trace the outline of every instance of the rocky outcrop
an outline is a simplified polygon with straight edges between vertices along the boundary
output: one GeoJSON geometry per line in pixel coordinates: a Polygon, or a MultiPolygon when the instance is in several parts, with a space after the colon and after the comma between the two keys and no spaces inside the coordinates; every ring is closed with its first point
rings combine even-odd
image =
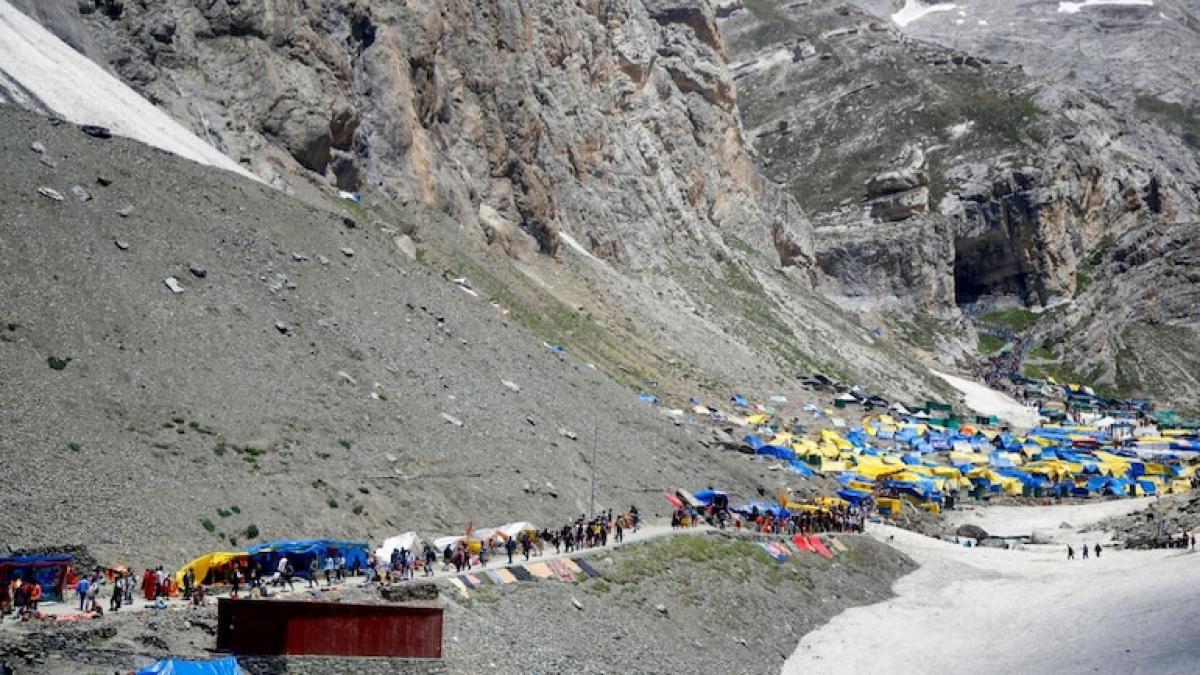
{"type": "Polygon", "coordinates": [[[928,212],[929,194],[929,177],[924,168],[926,155],[916,146],[908,146],[903,153],[906,157],[906,165],[901,168],[881,173],[868,179],[865,184],[867,209],[871,218],[887,222],[905,220],[917,214],[928,212]]]}
{"type": "Polygon", "coordinates": [[[805,217],[778,188],[760,178],[741,128],[735,89],[713,7],[707,0],[620,0],[615,2],[502,4],[475,2],[390,3],[365,0],[245,0],[238,2],[111,3],[83,0],[72,22],[54,12],[52,27],[86,42],[136,89],[191,123],[195,130],[278,185],[295,184],[296,173],[345,190],[382,190],[404,203],[424,205],[441,211],[509,251],[520,230],[545,253],[557,253],[564,231],[616,266],[639,271],[668,260],[706,265],[727,231],[783,266],[806,266],[812,258],[805,217]]]}

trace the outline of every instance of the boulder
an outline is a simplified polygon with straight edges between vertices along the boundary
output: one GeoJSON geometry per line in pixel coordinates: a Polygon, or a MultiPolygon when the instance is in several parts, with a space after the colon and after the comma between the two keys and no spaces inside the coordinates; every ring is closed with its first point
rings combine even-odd
{"type": "Polygon", "coordinates": [[[973,524],[965,524],[957,528],[956,533],[960,537],[972,538],[982,542],[989,538],[989,534],[982,528],[973,524]]]}

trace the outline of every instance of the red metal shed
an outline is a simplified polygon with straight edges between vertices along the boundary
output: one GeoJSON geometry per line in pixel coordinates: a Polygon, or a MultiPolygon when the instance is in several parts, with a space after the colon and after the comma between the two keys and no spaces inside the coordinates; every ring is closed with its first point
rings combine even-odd
{"type": "Polygon", "coordinates": [[[354,604],[343,603],[220,598],[218,604],[217,647],[237,654],[256,655],[316,655],[437,659],[442,658],[443,608],[437,607],[354,604]]]}

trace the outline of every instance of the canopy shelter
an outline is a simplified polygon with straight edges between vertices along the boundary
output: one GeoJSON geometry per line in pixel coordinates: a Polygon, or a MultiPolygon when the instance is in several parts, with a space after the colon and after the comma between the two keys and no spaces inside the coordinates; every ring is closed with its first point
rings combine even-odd
{"type": "Polygon", "coordinates": [[[179,587],[184,587],[184,577],[187,571],[191,570],[197,583],[205,585],[216,583],[223,580],[227,572],[234,566],[247,562],[250,558],[249,554],[242,552],[211,552],[195,559],[183,566],[176,572],[175,579],[179,587]]]}
{"type": "Polygon", "coordinates": [[[417,533],[410,531],[385,539],[381,547],[375,550],[375,555],[378,560],[383,561],[387,561],[391,559],[392,551],[404,549],[415,555],[417,548],[424,543],[417,533]]]}
{"type": "Polygon", "coordinates": [[[240,668],[235,657],[230,656],[222,659],[205,661],[193,661],[178,659],[165,659],[138,670],[136,675],[241,675],[245,672],[240,668]]]}
{"type": "Polygon", "coordinates": [[[365,568],[367,564],[367,555],[368,545],[364,542],[318,539],[305,539],[301,540],[283,540],[268,542],[252,547],[247,552],[253,559],[261,564],[265,572],[274,571],[281,558],[287,556],[297,576],[307,578],[310,559],[317,558],[319,568],[323,567],[326,558],[340,556],[345,557],[347,569],[365,568]]]}
{"type": "Polygon", "coordinates": [[[523,533],[530,533],[534,538],[538,532],[538,528],[529,522],[523,521],[519,521],[500,526],[497,530],[500,536],[505,539],[517,538],[523,533]]]}
{"type": "Polygon", "coordinates": [[[41,586],[44,599],[61,601],[63,597],[63,589],[67,575],[73,562],[73,557],[68,555],[30,555],[0,558],[0,598],[7,599],[8,588],[12,580],[20,578],[23,582],[36,582],[41,586]]]}

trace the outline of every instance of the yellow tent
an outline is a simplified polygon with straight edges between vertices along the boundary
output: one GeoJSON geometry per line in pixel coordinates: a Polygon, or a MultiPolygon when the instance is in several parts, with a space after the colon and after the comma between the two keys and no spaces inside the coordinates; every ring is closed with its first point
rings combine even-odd
{"type": "Polygon", "coordinates": [[[197,585],[207,582],[206,578],[210,570],[215,570],[229,565],[236,560],[249,560],[249,555],[244,552],[212,552],[196,558],[178,570],[175,576],[177,585],[182,588],[184,584],[184,576],[189,569],[193,571],[197,585]]]}
{"type": "Polygon", "coordinates": [[[769,418],[768,415],[760,413],[750,416],[745,419],[746,423],[752,425],[759,425],[763,424],[768,421],[769,418]]]}

